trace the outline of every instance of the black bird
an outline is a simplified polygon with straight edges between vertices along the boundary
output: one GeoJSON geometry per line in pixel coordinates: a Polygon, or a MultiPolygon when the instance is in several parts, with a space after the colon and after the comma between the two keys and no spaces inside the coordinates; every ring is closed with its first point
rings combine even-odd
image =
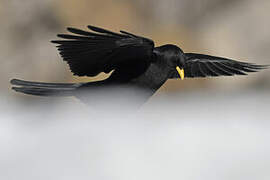
{"type": "MultiPolygon", "coordinates": [[[[225,58],[201,54],[189,53],[185,53],[180,48],[175,45],[169,44],[157,47],[155,47],[154,42],[150,39],[132,34],[124,31],[117,33],[97,27],[91,26],[87,27],[92,31],[86,31],[73,28],[66,28],[71,34],[59,34],[58,37],[63,39],[51,42],[56,44],[61,56],[68,64],[74,75],[81,76],[95,76],[102,72],[109,73],[113,71],[111,75],[105,80],[93,82],[72,84],[62,83],[46,83],[25,81],[16,79],[11,80],[11,84],[16,85],[13,89],[18,92],[32,95],[43,96],[75,96],[80,98],[79,92],[104,92],[100,97],[113,95],[123,89],[118,95],[126,97],[136,93],[135,89],[143,92],[142,102],[146,100],[158,90],[168,79],[177,78],[184,79],[184,77],[191,78],[202,77],[243,75],[247,75],[246,73],[259,71],[268,67],[267,65],[258,65],[251,63],[242,62],[225,58]],[[116,88],[114,93],[110,90],[106,91],[107,87],[116,88]]],[[[89,95],[90,100],[94,97],[89,95]]]]}

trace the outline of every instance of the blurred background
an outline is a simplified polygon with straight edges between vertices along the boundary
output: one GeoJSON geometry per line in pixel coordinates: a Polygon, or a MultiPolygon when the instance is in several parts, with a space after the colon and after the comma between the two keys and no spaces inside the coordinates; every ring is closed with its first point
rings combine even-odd
{"type": "Polygon", "coordinates": [[[0,19],[1,23],[0,34],[0,109],[0,179],[106,179],[223,179],[269,179],[270,159],[269,137],[270,71],[266,70],[246,76],[241,76],[201,79],[169,80],[144,107],[136,118],[130,115],[119,116],[120,112],[99,113],[92,111],[74,98],[61,99],[61,103],[53,99],[38,98],[19,94],[10,90],[9,79],[16,78],[35,81],[64,82],[90,81],[104,78],[108,75],[102,74],[94,78],[72,76],[67,65],[61,59],[54,45],[48,41],[55,39],[57,33],[65,33],[68,26],[85,29],[88,24],[107,28],[115,31],[124,30],[153,39],[157,45],[169,43],[178,45],[186,52],[195,52],[226,57],[243,61],[261,64],[270,64],[270,0],[257,1],[251,0],[203,0],[199,1],[181,0],[117,0],[75,0],[0,0],[0,19]]]}

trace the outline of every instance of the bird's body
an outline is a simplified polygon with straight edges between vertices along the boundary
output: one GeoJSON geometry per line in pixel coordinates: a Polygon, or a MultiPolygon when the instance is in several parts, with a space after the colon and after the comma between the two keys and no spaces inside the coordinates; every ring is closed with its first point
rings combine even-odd
{"type": "Polygon", "coordinates": [[[267,67],[263,65],[258,65],[232,60],[225,58],[193,53],[185,53],[177,46],[168,44],[156,48],[152,40],[123,31],[120,33],[115,33],[107,30],[92,26],[87,26],[92,32],[72,28],[68,28],[68,31],[76,35],[59,34],[58,37],[65,39],[51,42],[58,44],[58,49],[64,60],[69,64],[70,68],[74,75],[83,76],[95,76],[102,72],[108,73],[113,71],[107,79],[100,81],[85,83],[72,84],[58,83],[45,83],[25,81],[14,79],[10,82],[18,87],[13,87],[14,90],[22,93],[41,96],[75,96],[87,102],[95,102],[99,99],[107,100],[111,98],[118,101],[122,99],[128,102],[130,97],[135,97],[140,100],[138,102],[143,103],[157,91],[168,79],[189,77],[192,78],[197,77],[220,76],[246,75],[246,72],[256,72],[267,67]],[[86,93],[89,98],[81,95],[86,93]]]}

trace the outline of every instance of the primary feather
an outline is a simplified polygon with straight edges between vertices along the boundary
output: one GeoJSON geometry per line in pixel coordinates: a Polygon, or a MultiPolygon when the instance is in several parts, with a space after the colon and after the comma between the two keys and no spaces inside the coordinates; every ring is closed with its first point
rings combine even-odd
{"type": "Polygon", "coordinates": [[[152,55],[154,46],[154,42],[152,40],[134,35],[130,33],[122,31],[119,33],[112,32],[104,29],[92,26],[87,26],[93,32],[84,31],[79,29],[71,28],[66,29],[74,35],[66,34],[60,34],[57,36],[65,40],[56,40],[51,42],[58,44],[57,48],[60,52],[60,54],[63,58],[69,65],[71,70],[75,75],[82,76],[95,76],[101,72],[107,73],[122,66],[126,66],[128,68],[127,64],[131,64],[135,62],[140,63],[141,61],[150,62],[152,55]]]}
{"type": "Polygon", "coordinates": [[[224,76],[243,75],[247,75],[248,72],[256,72],[262,69],[264,69],[268,67],[267,65],[257,65],[229,59],[221,57],[212,56],[208,55],[191,53],[185,53],[186,58],[185,75],[187,77],[197,77],[218,76],[224,76]]]}

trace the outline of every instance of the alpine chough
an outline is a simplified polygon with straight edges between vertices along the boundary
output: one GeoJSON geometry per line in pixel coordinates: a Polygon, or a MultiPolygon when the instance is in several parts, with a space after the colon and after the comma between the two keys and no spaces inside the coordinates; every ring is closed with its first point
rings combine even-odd
{"type": "MultiPolygon", "coordinates": [[[[87,76],[92,77],[97,75],[102,72],[111,74],[107,79],[99,81],[84,83],[49,83],[25,81],[16,79],[11,79],[11,84],[15,85],[12,89],[21,93],[40,96],[74,96],[79,97],[79,92],[83,91],[88,92],[95,90],[109,94],[113,91],[102,91],[107,88],[112,87],[118,89],[125,90],[125,92],[133,92],[134,88],[144,91],[147,95],[142,99],[145,101],[159,89],[168,79],[177,78],[182,79],[186,78],[209,77],[223,76],[246,75],[251,72],[255,72],[267,68],[267,65],[258,65],[251,63],[242,62],[226,58],[194,53],[186,53],[176,45],[168,44],[156,47],[153,40],[124,31],[118,33],[97,27],[93,26],[87,26],[90,31],[86,31],[74,28],[66,28],[71,34],[58,34],[59,40],[52,41],[57,47],[63,60],[67,62],[73,74],[79,76],[87,76]]],[[[119,93],[121,94],[129,96],[129,93],[119,93]]]]}

